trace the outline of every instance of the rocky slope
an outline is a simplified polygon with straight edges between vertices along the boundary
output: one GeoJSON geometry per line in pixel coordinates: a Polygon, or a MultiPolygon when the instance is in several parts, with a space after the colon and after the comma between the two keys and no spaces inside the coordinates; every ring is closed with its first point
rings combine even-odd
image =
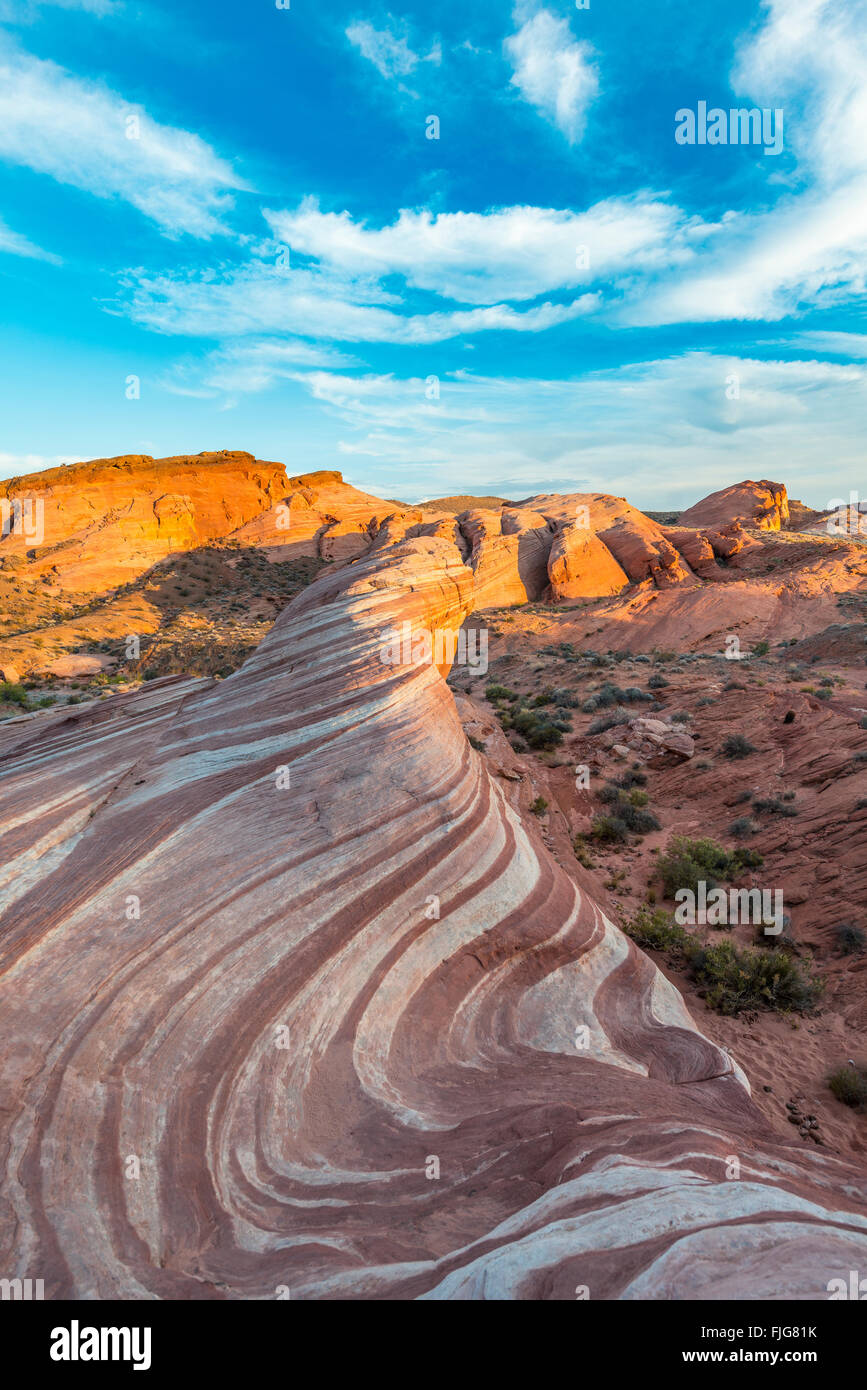
{"type": "Polygon", "coordinates": [[[471,748],[438,661],[384,661],[386,633],[453,633],[483,605],[528,605],[571,583],[599,589],[570,613],[540,603],[537,620],[651,640],[662,631],[741,630],[800,606],[794,640],[823,632],[829,574],[853,595],[864,582],[860,548],[832,544],[776,575],[761,538],[725,554],[695,527],[681,544],[619,498],[534,498],[517,508],[442,515],[361,507],[329,522],[337,482],[299,481],[242,523],[261,555],[340,541],[325,571],[291,601],[245,664],[225,681],[168,678],[97,703],[20,718],[2,725],[0,993],[7,1041],[0,1080],[1,1262],[7,1274],[44,1276],[49,1297],[292,1298],[566,1298],[813,1298],[867,1259],[864,1168],[779,1131],[750,1098],[747,1078],[725,1049],[702,1034],[663,973],[612,923],[588,870],[562,863],[543,822],[513,799],[511,768],[471,748]],[[721,583],[702,578],[684,552],[708,540],[721,583]]]}

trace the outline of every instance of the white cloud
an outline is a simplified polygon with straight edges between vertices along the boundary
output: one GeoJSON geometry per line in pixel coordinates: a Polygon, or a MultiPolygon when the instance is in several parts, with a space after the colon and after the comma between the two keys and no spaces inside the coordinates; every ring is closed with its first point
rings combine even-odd
{"type": "Polygon", "coordinates": [[[749,92],[760,105],[785,107],[787,139],[814,176],[827,183],[839,184],[851,175],[867,172],[867,0],[764,0],[764,25],[741,45],[732,78],[735,89],[749,92]]]}
{"type": "Polygon", "coordinates": [[[518,32],[506,40],[504,46],[514,70],[511,82],[520,92],[523,98],[560,129],[570,144],[575,144],[583,135],[587,110],[600,89],[598,71],[594,63],[592,46],[585,41],[575,41],[567,21],[546,10],[541,10],[523,23],[518,32]]]}
{"type": "MultiPolygon", "coordinates": [[[[340,444],[341,453],[369,459],[365,485],[399,497],[411,476],[414,497],[480,488],[516,498],[534,491],[595,490],[624,495],[640,505],[684,505],[722,485],[749,476],[781,475],[795,496],[810,490],[818,454],[829,461],[822,482],[827,495],[846,495],[863,474],[863,438],[867,422],[867,371],[864,367],[803,361],[781,362],[693,353],[563,380],[481,378],[458,372],[442,380],[440,401],[427,401],[424,380],[375,375],[353,377],[322,372],[299,374],[299,380],[349,431],[340,444]],[[738,376],[740,397],[731,401],[726,393],[732,374],[738,376]]],[[[828,498],[811,494],[806,499],[823,506],[828,498]]]]}
{"type": "Polygon", "coordinates": [[[281,380],[297,379],[299,371],[325,367],[333,369],[357,366],[357,360],[336,350],[299,340],[279,339],[255,340],[234,342],[210,353],[202,360],[197,359],[176,364],[170,375],[162,380],[161,385],[172,394],[207,399],[212,399],[227,393],[231,395],[260,392],[281,380]]]}
{"type": "Polygon", "coordinates": [[[410,47],[405,37],[399,37],[389,29],[378,30],[367,21],[357,21],[346,28],[346,36],[362,55],[372,63],[384,78],[391,80],[406,76],[413,72],[421,61],[430,61],[437,64],[441,63],[441,46],[437,42],[425,59],[421,59],[410,47]]]}
{"type": "Polygon", "coordinates": [[[163,333],[225,338],[249,334],[278,333],[333,341],[413,344],[439,342],[460,334],[499,329],[536,332],[591,312],[597,306],[595,297],[587,294],[568,304],[543,303],[521,312],[506,304],[422,314],[402,314],[387,306],[402,304],[396,296],[387,294],[370,278],[349,278],[313,268],[300,268],[281,273],[269,262],[257,261],[236,270],[186,276],[130,274],[120,309],[138,324],[163,333]]]}
{"type": "Polygon", "coordinates": [[[224,230],[222,218],[232,205],[231,191],[246,187],[231,168],[198,135],[156,122],[138,104],[128,103],[104,85],[74,76],[52,62],[39,60],[0,38],[0,157],[101,197],[124,199],[158,224],[167,235],[186,233],[205,238],[224,230]],[[137,129],[138,138],[127,137],[137,129]]]}
{"type": "Polygon", "coordinates": [[[23,236],[14,232],[0,217],[0,253],[12,254],[28,258],[44,260],[56,264],[61,264],[60,258],[42,249],[23,236]]]}
{"type": "Polygon", "coordinates": [[[798,160],[793,178],[800,191],[784,196],[768,211],[734,217],[701,267],[664,278],[623,314],[626,322],[652,324],[729,319],[776,320],[799,313],[805,305],[824,309],[867,292],[867,0],[766,0],[762,25],[741,43],[731,76],[732,90],[748,95],[756,105],[784,110],[786,147],[798,160]]]}
{"type": "Polygon", "coordinates": [[[122,0],[0,0],[0,22],[29,23],[36,17],[40,9],[50,7],[79,10],[101,17],[119,12],[123,7],[122,0]]]}
{"type": "Polygon", "coordinates": [[[598,203],[583,213],[525,206],[497,209],[482,213],[442,213],[402,210],[395,223],[375,230],[354,221],[348,212],[322,213],[315,199],[305,199],[296,211],[264,212],[276,238],[300,253],[309,255],[347,274],[383,276],[398,273],[411,285],[463,303],[489,304],[498,299],[521,301],[554,291],[571,289],[619,273],[658,270],[692,259],[698,241],[717,231],[649,192],[629,198],[615,198],[598,203]]]}
{"type": "Polygon", "coordinates": [[[783,340],[784,345],[796,349],[804,349],[831,355],[837,355],[855,359],[867,360],[867,334],[860,334],[842,331],[806,331],[793,335],[791,339],[783,340]]]}
{"type": "Polygon", "coordinates": [[[0,453],[0,479],[4,480],[76,462],[84,458],[96,457],[95,455],[85,454],[74,456],[65,455],[47,456],[35,454],[22,454],[0,453]]]}

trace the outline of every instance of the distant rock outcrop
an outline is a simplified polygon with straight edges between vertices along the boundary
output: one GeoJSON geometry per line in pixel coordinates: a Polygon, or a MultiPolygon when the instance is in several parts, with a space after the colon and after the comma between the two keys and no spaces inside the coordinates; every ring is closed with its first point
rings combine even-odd
{"type": "Polygon", "coordinates": [[[678,525],[682,527],[724,527],[737,520],[750,529],[780,530],[789,520],[788,496],[785,485],[767,480],[757,482],[747,480],[711,494],[680,515],[678,525]]]}

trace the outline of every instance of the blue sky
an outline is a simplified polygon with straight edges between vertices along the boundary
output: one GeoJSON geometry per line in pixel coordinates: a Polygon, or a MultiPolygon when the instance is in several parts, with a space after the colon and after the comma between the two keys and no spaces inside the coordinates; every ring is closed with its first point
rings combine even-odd
{"type": "Polygon", "coordinates": [[[816,506],[866,487],[867,0],[730,0],[726,6],[619,0],[394,5],[220,0],[0,0],[0,477],[79,458],[242,448],[298,471],[335,466],[360,487],[409,500],[455,492],[611,491],[645,507],[680,505],[745,476],[774,478],[816,506]],[[784,148],[774,155],[758,144],[678,144],[675,112],[752,106],[783,111],[784,148]]]}

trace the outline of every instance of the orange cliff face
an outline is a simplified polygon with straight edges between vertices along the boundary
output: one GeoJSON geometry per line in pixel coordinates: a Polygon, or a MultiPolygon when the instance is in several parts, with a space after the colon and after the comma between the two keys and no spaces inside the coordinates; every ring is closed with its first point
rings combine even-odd
{"type": "Polygon", "coordinates": [[[138,575],[168,553],[185,550],[215,538],[225,536],[276,503],[287,489],[285,465],[257,461],[250,454],[224,452],[155,460],[147,456],[129,456],[70,465],[0,483],[0,497],[33,499],[41,503],[41,537],[36,543],[32,534],[10,534],[0,545],[0,558],[28,557],[35,572],[59,575],[67,587],[96,594],[138,575]]]}

